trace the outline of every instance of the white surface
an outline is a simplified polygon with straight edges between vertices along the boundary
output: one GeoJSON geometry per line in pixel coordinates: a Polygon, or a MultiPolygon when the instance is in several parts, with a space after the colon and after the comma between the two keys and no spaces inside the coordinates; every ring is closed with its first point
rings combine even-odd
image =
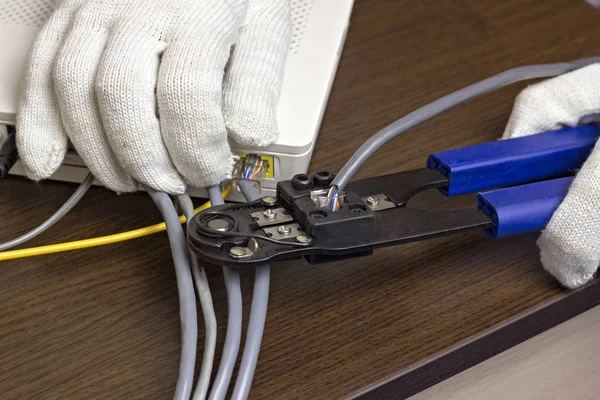
{"type": "MultiPolygon", "coordinates": [[[[288,152],[299,154],[309,150],[320,121],[342,48],[353,3],[353,0],[292,0],[294,29],[294,36],[288,59],[278,114],[278,120],[281,131],[281,138],[268,150],[274,152],[288,152]]],[[[39,28],[36,24],[8,23],[0,14],[0,52],[4,61],[0,65],[0,122],[14,124],[17,104],[19,81],[26,63],[28,52],[39,28]]],[[[0,0],[0,13],[2,10],[2,3],[13,0],[0,0]]]]}
{"type": "Polygon", "coordinates": [[[586,2],[593,6],[593,7],[600,8],[600,0],[586,0],[586,2]]]}
{"type": "Polygon", "coordinates": [[[580,315],[442,382],[425,391],[410,398],[412,400],[546,400],[552,399],[569,400],[594,400],[600,398],[600,382],[597,378],[600,365],[600,307],[596,307],[580,315]]]}
{"type": "MultiPolygon", "coordinates": [[[[295,173],[307,172],[318,133],[345,40],[354,0],[291,0],[293,9],[292,20],[294,27],[292,43],[285,72],[280,102],[277,115],[280,132],[280,139],[270,147],[260,150],[260,154],[275,155],[276,179],[266,181],[264,194],[272,194],[278,180],[290,179],[295,173]]],[[[4,62],[0,64],[0,123],[14,124],[20,78],[26,64],[28,51],[39,28],[34,17],[29,23],[9,23],[6,16],[0,15],[0,49],[4,62]]],[[[51,179],[79,182],[86,172],[78,170],[80,163],[72,158],[51,179]]],[[[5,8],[4,3],[14,4],[15,0],[0,0],[0,14],[5,8]]],[[[243,148],[233,145],[233,151],[254,152],[252,148],[243,148]]],[[[26,6],[38,1],[41,6],[48,0],[30,0],[22,3],[26,6]]],[[[11,173],[22,176],[22,169],[17,165],[11,173]]],[[[192,192],[198,196],[205,196],[204,191],[199,189],[192,192]]],[[[233,194],[230,199],[241,199],[239,195],[233,194]]]]}
{"type": "Polygon", "coordinates": [[[252,1],[198,0],[69,0],[57,9],[39,35],[24,75],[16,127],[19,156],[29,176],[37,181],[51,177],[62,164],[70,140],[94,176],[111,190],[122,193],[136,192],[139,184],[172,195],[184,194],[187,184],[197,187],[213,186],[231,177],[235,162],[227,138],[241,145],[264,148],[278,139],[277,106],[292,36],[291,9],[289,0],[252,1]]]}
{"type": "Polygon", "coordinates": [[[345,38],[353,1],[349,0],[304,0],[292,2],[294,9],[293,13],[298,13],[304,7],[311,7],[303,25],[295,25],[295,36],[292,40],[300,41],[297,47],[291,49],[286,67],[278,114],[278,121],[281,136],[277,142],[269,148],[269,151],[299,154],[309,150],[317,133],[335,73],[345,38]]]}
{"type": "Polygon", "coordinates": [[[27,61],[29,49],[35,38],[38,30],[35,26],[0,23],[0,52],[3,56],[3,61],[0,65],[0,123],[14,125],[18,95],[22,73],[27,61]]]}

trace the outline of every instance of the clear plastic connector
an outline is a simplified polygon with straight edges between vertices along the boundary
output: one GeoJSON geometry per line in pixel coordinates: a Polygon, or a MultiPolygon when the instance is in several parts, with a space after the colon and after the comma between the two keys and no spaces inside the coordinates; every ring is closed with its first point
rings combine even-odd
{"type": "Polygon", "coordinates": [[[331,211],[338,211],[343,203],[345,198],[345,192],[340,192],[334,195],[330,195],[330,190],[324,189],[319,190],[315,190],[310,193],[310,198],[314,205],[318,208],[322,208],[327,209],[331,211]]]}
{"type": "Polygon", "coordinates": [[[250,154],[239,157],[234,166],[232,178],[232,183],[235,189],[241,180],[252,182],[256,189],[261,190],[262,182],[268,174],[272,167],[269,161],[268,157],[266,157],[254,154],[250,154]]]}

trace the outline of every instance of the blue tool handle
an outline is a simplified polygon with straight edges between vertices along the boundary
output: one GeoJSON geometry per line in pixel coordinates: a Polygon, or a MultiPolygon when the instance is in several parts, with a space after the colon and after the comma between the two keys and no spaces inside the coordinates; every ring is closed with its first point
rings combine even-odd
{"type": "Polygon", "coordinates": [[[441,191],[446,195],[451,196],[508,186],[517,185],[535,181],[563,176],[580,168],[591,152],[600,134],[600,127],[596,125],[585,125],[577,127],[545,132],[525,137],[503,140],[433,154],[428,158],[427,167],[438,170],[449,179],[449,185],[441,191]]]}
{"type": "Polygon", "coordinates": [[[494,226],[486,231],[491,237],[496,238],[531,232],[538,232],[544,229],[565,197],[574,178],[567,177],[496,190],[478,195],[478,206],[480,210],[491,218],[494,226]]]}

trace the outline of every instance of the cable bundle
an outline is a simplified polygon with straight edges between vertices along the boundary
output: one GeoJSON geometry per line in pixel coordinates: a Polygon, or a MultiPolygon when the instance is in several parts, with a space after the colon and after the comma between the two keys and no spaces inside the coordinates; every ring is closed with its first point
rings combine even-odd
{"type": "MultiPolygon", "coordinates": [[[[197,264],[197,259],[187,251],[185,236],[181,224],[187,220],[177,215],[171,199],[165,194],[148,190],[164,218],[166,223],[110,236],[37,248],[0,252],[0,260],[27,257],[102,245],[140,237],[167,229],[176,269],[180,303],[182,331],[182,355],[175,397],[178,400],[189,399],[192,390],[196,353],[197,327],[196,302],[192,281],[195,281],[203,311],[206,330],[206,340],[201,373],[193,400],[205,399],[208,390],[216,341],[216,321],[206,274],[197,264]]],[[[396,121],[373,136],[355,153],[336,177],[327,195],[327,206],[332,212],[340,209],[340,193],[363,163],[385,144],[403,132],[467,100],[520,80],[556,76],[600,61],[599,56],[572,62],[531,66],[513,69],[479,82],[435,101],[396,121]]],[[[266,317],[270,275],[270,267],[266,265],[257,268],[246,342],[232,398],[236,400],[246,399],[251,386],[262,338],[266,317]]],[[[223,400],[227,393],[240,346],[242,325],[242,302],[239,273],[231,268],[223,268],[227,288],[228,306],[228,324],[222,358],[209,398],[211,400],[223,400]]],[[[26,242],[52,226],[73,208],[90,187],[93,178],[90,174],[67,203],[47,221],[31,232],[8,243],[0,244],[0,249],[8,249],[26,242]]],[[[252,180],[258,177],[268,167],[268,163],[258,156],[250,155],[242,162],[239,187],[248,201],[254,201],[258,196],[253,190],[252,180]]],[[[222,193],[217,186],[208,189],[211,202],[193,211],[190,198],[182,195],[178,200],[188,220],[192,218],[194,212],[223,203],[223,196],[227,195],[231,187],[222,193]]]]}

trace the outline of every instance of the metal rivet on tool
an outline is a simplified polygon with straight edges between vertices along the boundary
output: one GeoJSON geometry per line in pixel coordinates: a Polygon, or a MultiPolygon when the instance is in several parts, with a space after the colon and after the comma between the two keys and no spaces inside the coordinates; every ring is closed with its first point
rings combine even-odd
{"type": "Polygon", "coordinates": [[[282,235],[286,235],[290,234],[292,230],[291,229],[289,226],[283,225],[278,228],[278,233],[282,235]]]}
{"type": "Polygon", "coordinates": [[[312,238],[309,236],[305,235],[301,235],[297,237],[296,240],[301,243],[310,243],[312,242],[312,238]]]}
{"type": "Polygon", "coordinates": [[[258,243],[254,238],[250,238],[252,239],[249,239],[247,248],[246,250],[253,254],[254,254],[258,251],[259,247],[258,243]]]}
{"type": "Polygon", "coordinates": [[[247,249],[243,247],[232,247],[230,250],[230,256],[233,258],[238,259],[245,258],[249,256],[247,249]]]}
{"type": "Polygon", "coordinates": [[[227,220],[219,218],[215,218],[215,219],[210,220],[207,225],[211,229],[224,232],[229,230],[229,223],[227,220]]]}
{"type": "Polygon", "coordinates": [[[375,206],[375,205],[379,204],[380,201],[378,197],[374,196],[370,196],[366,198],[366,203],[371,206],[375,206]]]}
{"type": "Polygon", "coordinates": [[[263,215],[266,219],[275,219],[277,215],[277,212],[273,210],[269,209],[264,212],[263,215]]]}
{"type": "Polygon", "coordinates": [[[262,200],[263,202],[269,205],[272,205],[276,203],[277,201],[276,197],[272,196],[266,196],[262,198],[262,200]]]}

